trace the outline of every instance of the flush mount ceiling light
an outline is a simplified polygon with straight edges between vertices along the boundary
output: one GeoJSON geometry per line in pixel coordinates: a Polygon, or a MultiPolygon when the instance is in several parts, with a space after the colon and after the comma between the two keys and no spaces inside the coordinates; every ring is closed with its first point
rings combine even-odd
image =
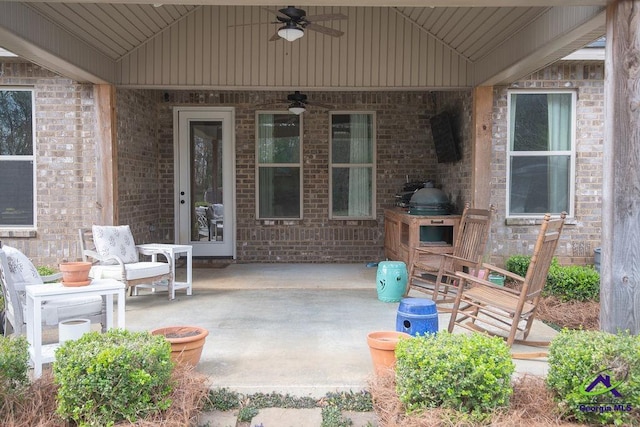
{"type": "Polygon", "coordinates": [[[290,42],[292,42],[300,38],[304,35],[304,31],[300,28],[293,22],[287,22],[285,26],[281,27],[277,32],[278,36],[290,42]]]}

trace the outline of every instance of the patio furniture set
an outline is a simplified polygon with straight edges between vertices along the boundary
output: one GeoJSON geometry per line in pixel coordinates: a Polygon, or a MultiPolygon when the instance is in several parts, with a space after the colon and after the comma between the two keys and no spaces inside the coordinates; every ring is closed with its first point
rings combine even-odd
{"type": "Polygon", "coordinates": [[[43,364],[54,361],[54,353],[59,343],[42,345],[43,328],[52,328],[77,319],[88,319],[92,322],[101,324],[102,331],[113,328],[115,323],[118,328],[125,328],[125,292],[128,288],[131,295],[138,295],[138,288],[147,288],[154,292],[159,289],[167,291],[169,300],[175,299],[175,290],[185,290],[187,295],[192,295],[192,249],[190,245],[152,244],[135,245],[129,226],[93,226],[91,230],[83,229],[79,231],[83,260],[91,262],[91,283],[85,286],[65,286],[60,273],[42,278],[33,264],[23,253],[12,247],[0,245],[0,283],[5,304],[3,330],[6,336],[11,328],[16,335],[26,334],[29,345],[29,355],[34,367],[34,377],[40,377],[43,364]],[[179,256],[186,256],[187,276],[185,282],[175,282],[175,263],[179,256]],[[117,302],[117,312],[114,323],[114,295],[117,302]],[[145,256],[151,260],[142,261],[145,256]],[[159,254],[165,261],[158,259],[159,254]]]}

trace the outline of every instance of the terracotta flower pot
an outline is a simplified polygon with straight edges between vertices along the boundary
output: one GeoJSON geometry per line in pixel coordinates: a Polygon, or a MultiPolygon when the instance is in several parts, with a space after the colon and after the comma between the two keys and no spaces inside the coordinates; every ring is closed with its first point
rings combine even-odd
{"type": "Polygon", "coordinates": [[[367,339],[372,359],[375,374],[378,375],[382,374],[389,370],[394,368],[396,360],[395,353],[396,346],[400,339],[411,338],[411,335],[403,332],[391,331],[376,331],[368,334],[367,339]]]}
{"type": "Polygon", "coordinates": [[[62,279],[63,286],[85,286],[90,283],[89,274],[91,267],[91,262],[64,262],[59,264],[59,269],[63,276],[62,279]]]}
{"type": "Polygon", "coordinates": [[[197,326],[172,326],[153,329],[151,332],[152,335],[163,335],[171,344],[171,358],[174,363],[181,363],[195,366],[199,362],[204,344],[208,333],[207,329],[197,326]]]}

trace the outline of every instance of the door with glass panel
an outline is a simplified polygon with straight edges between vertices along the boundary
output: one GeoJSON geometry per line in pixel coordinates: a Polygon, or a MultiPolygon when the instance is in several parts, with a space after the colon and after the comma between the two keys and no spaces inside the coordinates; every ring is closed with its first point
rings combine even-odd
{"type": "Polygon", "coordinates": [[[208,108],[184,107],[174,110],[174,128],[176,132],[175,168],[176,172],[176,239],[179,243],[193,245],[193,256],[226,257],[233,257],[235,246],[234,195],[235,191],[233,109],[227,108],[208,108]]]}

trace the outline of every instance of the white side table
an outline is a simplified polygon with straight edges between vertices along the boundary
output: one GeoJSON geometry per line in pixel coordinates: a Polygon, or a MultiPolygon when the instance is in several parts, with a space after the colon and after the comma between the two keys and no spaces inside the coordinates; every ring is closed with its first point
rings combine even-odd
{"type": "MultiPolygon", "coordinates": [[[[142,244],[137,246],[144,249],[157,250],[161,250],[171,255],[172,259],[172,273],[174,280],[173,293],[169,298],[173,300],[175,297],[175,290],[180,289],[186,289],[186,293],[188,296],[192,295],[192,246],[190,245],[153,243],[151,244],[142,244]],[[175,267],[178,254],[186,254],[187,260],[187,275],[186,282],[179,282],[175,280],[175,267]]],[[[152,257],[152,261],[157,261],[157,256],[155,253],[152,257]]]]}
{"type": "Polygon", "coordinates": [[[61,283],[26,286],[26,311],[27,339],[29,343],[29,354],[34,366],[34,377],[39,378],[42,373],[42,365],[53,361],[58,343],[42,346],[42,303],[46,301],[62,300],[74,297],[106,296],[106,329],[113,329],[113,296],[117,294],[117,316],[118,328],[125,329],[125,284],[114,279],[94,279],[89,286],[75,287],[65,287],[61,283]]]}

